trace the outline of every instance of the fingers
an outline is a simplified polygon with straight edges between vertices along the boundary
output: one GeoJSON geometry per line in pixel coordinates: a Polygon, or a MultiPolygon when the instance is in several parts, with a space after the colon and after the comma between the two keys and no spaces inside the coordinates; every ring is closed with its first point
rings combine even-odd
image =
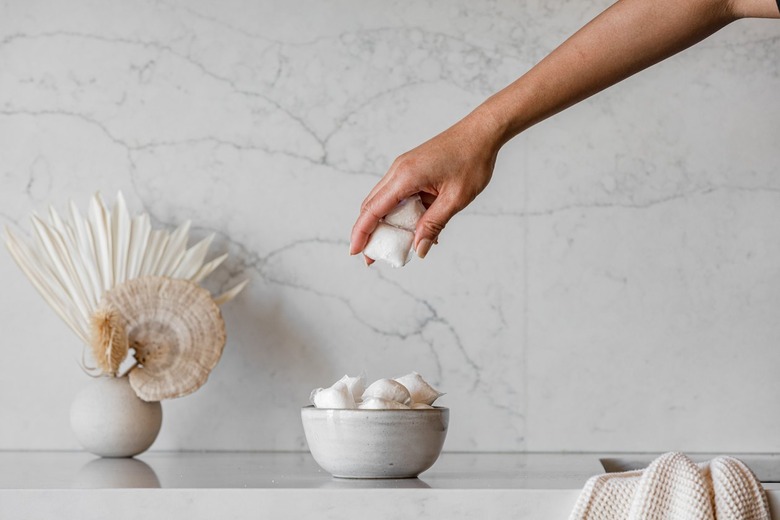
{"type": "Polygon", "coordinates": [[[400,156],[394,161],[390,167],[387,172],[372,189],[362,202],[361,207],[365,205],[370,199],[392,179],[394,178],[396,169],[402,160],[400,156]]]}
{"type": "MultiPolygon", "coordinates": [[[[389,210],[382,214],[377,219],[372,208],[373,206],[372,200],[379,191],[386,187],[393,174],[400,159],[396,159],[393,163],[388,171],[371,190],[361,204],[361,211],[358,219],[352,229],[350,241],[350,255],[354,255],[360,253],[365,247],[369,236],[375,229],[379,219],[383,217],[389,210]],[[366,216],[367,211],[371,213],[366,216]]],[[[370,265],[375,261],[365,256],[366,265],[370,265]]]]}
{"type": "Polygon", "coordinates": [[[435,200],[436,199],[436,195],[422,191],[419,194],[424,205],[426,209],[427,208],[431,206],[435,200]]]}
{"type": "Polygon", "coordinates": [[[417,224],[415,236],[415,250],[419,258],[425,258],[433,244],[438,243],[438,236],[455,213],[457,213],[461,208],[452,197],[446,196],[448,195],[442,192],[433,202],[420,219],[417,224]]]}
{"type": "Polygon", "coordinates": [[[386,183],[370,198],[365,201],[361,208],[361,212],[352,230],[350,242],[350,254],[353,255],[363,251],[371,234],[375,229],[379,221],[383,217],[401,201],[417,191],[413,188],[397,182],[386,183]]]}
{"type": "Polygon", "coordinates": [[[365,198],[361,204],[361,208],[367,204],[375,195],[375,194],[387,184],[391,176],[392,168],[386,175],[382,177],[378,183],[376,184],[365,198]]]}

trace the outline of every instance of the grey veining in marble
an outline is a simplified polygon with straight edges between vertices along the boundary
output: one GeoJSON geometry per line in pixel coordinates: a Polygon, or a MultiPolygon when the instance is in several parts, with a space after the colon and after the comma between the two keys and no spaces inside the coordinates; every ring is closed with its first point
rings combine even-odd
{"type": "MultiPolygon", "coordinates": [[[[62,207],[71,198],[84,205],[92,192],[124,190],[132,209],[149,211],[159,226],[194,219],[196,236],[217,232],[216,249],[233,255],[210,284],[214,291],[246,276],[253,282],[242,296],[224,308],[230,337],[225,354],[206,386],[190,397],[164,403],[164,423],[155,449],[300,449],[306,447],[298,415],[312,389],[361,370],[378,379],[417,370],[448,394],[440,402],[453,411],[445,450],[695,450],[770,451],[780,449],[780,414],[773,412],[780,392],[780,319],[780,181],[776,149],[780,134],[780,25],[774,21],[740,21],[700,45],[530,130],[502,150],[493,183],[473,206],[454,219],[429,257],[394,272],[347,256],[348,235],[361,200],[396,156],[453,123],[491,93],[515,79],[609,2],[411,1],[368,3],[356,1],[70,2],[8,0],[0,3],[0,222],[27,231],[27,216],[53,202],[62,207]]],[[[4,254],[0,254],[0,307],[4,360],[0,367],[0,449],[77,448],[66,419],[70,401],[85,380],[77,365],[82,349],[4,254]]]]}

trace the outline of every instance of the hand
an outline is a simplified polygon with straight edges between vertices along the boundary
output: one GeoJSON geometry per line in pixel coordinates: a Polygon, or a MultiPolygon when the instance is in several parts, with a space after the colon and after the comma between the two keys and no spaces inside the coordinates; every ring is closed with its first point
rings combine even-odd
{"type": "Polygon", "coordinates": [[[418,256],[424,257],[451,217],[466,206],[485,188],[491,177],[497,153],[502,144],[531,126],[629,76],[690,46],[739,18],[752,16],[778,18],[780,14],[774,0],[658,0],[654,2],[639,0],[620,0],[575,34],[523,76],[490,98],[480,107],[454,126],[429,141],[399,157],[365,200],[352,231],[350,254],[362,252],[380,219],[402,200],[418,192],[429,206],[417,225],[414,243],[418,256]]]}
{"type": "MultiPolygon", "coordinates": [[[[413,248],[422,259],[426,256],[432,244],[436,243],[441,232],[452,217],[475,199],[486,187],[491,177],[500,143],[500,133],[494,120],[488,111],[478,109],[455,125],[428,141],[397,158],[385,175],[372,190],[362,204],[360,214],[352,230],[350,249],[350,254],[357,254],[363,251],[371,234],[381,219],[402,200],[416,193],[420,194],[424,204],[428,208],[417,224],[413,248]]],[[[374,261],[366,258],[368,265],[374,261]]]]}

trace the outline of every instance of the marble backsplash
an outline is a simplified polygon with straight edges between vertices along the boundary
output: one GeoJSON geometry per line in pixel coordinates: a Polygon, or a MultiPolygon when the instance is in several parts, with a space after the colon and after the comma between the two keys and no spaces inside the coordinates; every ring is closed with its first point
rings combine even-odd
{"type": "MultiPolygon", "coordinates": [[[[163,429],[154,449],[298,450],[305,447],[298,411],[313,389],[350,372],[380,378],[418,370],[448,394],[440,402],[453,410],[447,450],[780,451],[780,171],[780,21],[740,21],[698,46],[526,132],[501,151],[493,183],[468,210],[454,219],[428,257],[397,271],[347,256],[349,232],[362,199],[396,156],[443,129],[526,70],[609,2],[419,1],[54,2],[0,1],[0,222],[14,229],[29,232],[28,214],[72,199],[83,206],[96,189],[110,199],[122,189],[132,210],[150,212],[159,226],[193,219],[196,238],[216,231],[215,253],[230,251],[231,259],[209,282],[213,290],[248,277],[250,288],[223,309],[230,337],[222,360],[203,389],[186,398],[165,402],[163,429]]],[[[0,250],[0,321],[4,362],[0,366],[0,449],[76,449],[68,424],[69,403],[86,378],[78,366],[81,344],[45,305],[5,252],[0,250]]]]}

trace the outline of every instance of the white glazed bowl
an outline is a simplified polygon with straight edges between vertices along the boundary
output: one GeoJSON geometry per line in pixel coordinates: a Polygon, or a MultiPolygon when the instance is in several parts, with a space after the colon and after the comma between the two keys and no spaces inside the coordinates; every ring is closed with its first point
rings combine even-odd
{"type": "Polygon", "coordinates": [[[432,466],[440,454],[448,430],[449,409],[441,407],[418,410],[387,410],[319,409],[310,406],[302,408],[301,414],[304,430],[311,453],[317,464],[337,478],[413,478],[432,466]]]}

